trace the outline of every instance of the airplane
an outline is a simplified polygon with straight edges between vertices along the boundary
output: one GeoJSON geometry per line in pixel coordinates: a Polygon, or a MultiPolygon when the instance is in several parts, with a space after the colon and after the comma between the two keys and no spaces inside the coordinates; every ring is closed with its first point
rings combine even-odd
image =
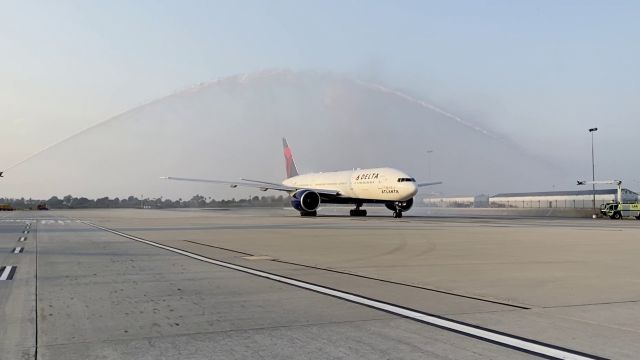
{"type": "Polygon", "coordinates": [[[442,184],[442,182],[417,183],[414,178],[399,170],[387,167],[329,172],[312,173],[300,175],[295,164],[292,152],[285,138],[283,138],[283,145],[287,177],[281,184],[259,180],[243,179],[238,182],[230,181],[199,179],[176,177],[161,177],[162,179],[220,184],[225,184],[235,188],[239,186],[256,188],[262,191],[273,190],[286,192],[290,195],[292,207],[299,212],[301,216],[316,216],[320,203],[341,204],[354,204],[355,208],[350,211],[350,216],[367,216],[367,211],[361,208],[364,204],[375,203],[380,203],[393,212],[393,218],[402,218],[402,213],[410,210],[413,204],[413,198],[420,187],[442,184]]]}

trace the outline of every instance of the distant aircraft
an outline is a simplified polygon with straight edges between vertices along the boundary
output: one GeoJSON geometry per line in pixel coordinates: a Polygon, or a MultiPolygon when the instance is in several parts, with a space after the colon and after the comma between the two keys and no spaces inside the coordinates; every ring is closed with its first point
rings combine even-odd
{"type": "Polygon", "coordinates": [[[284,137],[283,144],[287,178],[281,184],[257,180],[244,179],[240,182],[172,177],[162,177],[163,179],[221,184],[227,184],[234,188],[239,186],[256,188],[263,191],[274,190],[287,192],[291,197],[291,204],[293,208],[299,211],[301,216],[317,216],[317,210],[321,203],[342,204],[354,204],[355,208],[350,211],[350,216],[366,216],[368,212],[360,207],[367,203],[380,203],[385,204],[386,208],[393,211],[393,218],[402,218],[402,213],[409,210],[413,204],[413,198],[420,187],[440,184],[443,182],[416,183],[415,179],[403,172],[392,168],[383,168],[361,169],[343,171],[314,173],[299,175],[290,149],[284,137]]]}

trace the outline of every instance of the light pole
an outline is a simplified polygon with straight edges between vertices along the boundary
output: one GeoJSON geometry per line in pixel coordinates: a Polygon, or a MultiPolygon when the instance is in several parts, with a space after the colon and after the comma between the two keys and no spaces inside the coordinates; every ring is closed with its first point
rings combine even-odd
{"type": "Polygon", "coordinates": [[[429,155],[433,153],[433,150],[427,150],[427,172],[428,180],[431,180],[431,163],[430,159],[431,155],[429,155]]]}
{"type": "MultiPolygon", "coordinates": [[[[599,129],[595,127],[588,130],[591,135],[591,145],[592,165],[592,181],[595,182],[595,172],[594,151],[594,133],[599,129]]],[[[593,198],[593,218],[597,217],[596,211],[595,200],[596,195],[595,190],[595,184],[596,183],[592,184],[593,198]]]]}

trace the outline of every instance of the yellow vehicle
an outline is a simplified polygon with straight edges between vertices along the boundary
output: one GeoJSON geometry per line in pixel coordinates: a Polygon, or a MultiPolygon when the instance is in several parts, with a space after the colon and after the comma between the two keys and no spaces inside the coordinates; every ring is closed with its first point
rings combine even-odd
{"type": "Polygon", "coordinates": [[[624,217],[634,217],[640,221],[640,203],[611,203],[605,205],[601,208],[601,212],[604,216],[608,216],[612,219],[621,219],[624,217]]]}
{"type": "Polygon", "coordinates": [[[16,210],[9,204],[0,204],[0,211],[11,211],[16,210]]]}

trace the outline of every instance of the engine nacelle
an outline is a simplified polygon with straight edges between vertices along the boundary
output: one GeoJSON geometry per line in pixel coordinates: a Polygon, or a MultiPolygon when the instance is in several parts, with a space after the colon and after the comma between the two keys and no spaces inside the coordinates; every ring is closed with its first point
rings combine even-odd
{"type": "Polygon", "coordinates": [[[413,198],[411,198],[405,201],[397,202],[386,203],[385,206],[388,210],[394,211],[398,210],[404,212],[405,212],[411,209],[413,204],[413,198]]]}
{"type": "Polygon", "coordinates": [[[320,204],[320,195],[314,191],[308,190],[300,190],[293,194],[291,201],[291,204],[293,208],[301,212],[311,212],[316,211],[320,204]]]}

